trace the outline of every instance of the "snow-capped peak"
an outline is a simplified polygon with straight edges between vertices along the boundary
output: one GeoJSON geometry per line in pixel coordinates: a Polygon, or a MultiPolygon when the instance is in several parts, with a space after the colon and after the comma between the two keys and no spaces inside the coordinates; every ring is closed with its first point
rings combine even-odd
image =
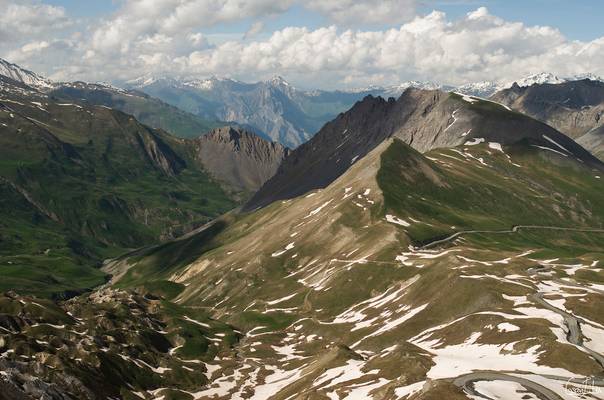
{"type": "Polygon", "coordinates": [[[266,82],[274,86],[291,86],[284,78],[278,75],[276,75],[266,82]]]}
{"type": "Polygon", "coordinates": [[[371,85],[365,87],[343,90],[346,93],[358,93],[373,92],[385,97],[399,97],[403,92],[409,88],[413,88],[427,90],[436,90],[438,89],[447,90],[450,86],[444,86],[438,83],[429,81],[418,81],[415,80],[411,81],[406,81],[399,84],[383,87],[385,86],[371,85]]]}
{"type": "Polygon", "coordinates": [[[140,88],[151,85],[166,78],[158,76],[151,74],[147,74],[134,79],[125,82],[127,86],[138,88],[140,88]]]}
{"type": "Polygon", "coordinates": [[[239,81],[229,78],[220,77],[212,76],[211,78],[203,79],[192,79],[180,81],[182,85],[192,87],[196,89],[209,91],[214,89],[217,84],[224,83],[231,84],[235,83],[239,83],[239,81]]]}
{"type": "Polygon", "coordinates": [[[216,83],[219,81],[217,77],[211,77],[213,78],[204,79],[200,79],[190,80],[182,83],[186,86],[193,87],[197,89],[204,90],[208,91],[213,89],[214,88],[216,83]]]}
{"type": "Polygon", "coordinates": [[[52,81],[37,74],[31,71],[25,69],[15,64],[10,63],[7,61],[0,58],[0,74],[14,80],[36,88],[49,88],[54,86],[52,81]]]}
{"type": "Polygon", "coordinates": [[[597,81],[604,82],[604,79],[601,77],[592,73],[580,73],[582,74],[577,74],[572,76],[568,78],[566,78],[566,80],[571,81],[583,80],[588,79],[593,81],[597,81]]]}
{"type": "Polygon", "coordinates": [[[463,94],[486,98],[490,96],[494,93],[505,88],[506,86],[500,83],[491,81],[482,81],[480,82],[470,83],[457,87],[456,91],[463,94]]]}
{"type": "Polygon", "coordinates": [[[543,73],[532,74],[526,77],[519,80],[515,81],[520,87],[524,87],[531,86],[534,84],[558,84],[563,83],[567,80],[562,79],[555,75],[551,73],[545,72],[541,72],[543,73]]]}

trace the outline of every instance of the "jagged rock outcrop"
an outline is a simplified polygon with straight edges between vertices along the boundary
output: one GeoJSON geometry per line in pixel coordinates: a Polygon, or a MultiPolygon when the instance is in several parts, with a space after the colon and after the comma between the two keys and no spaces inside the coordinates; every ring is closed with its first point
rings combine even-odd
{"type": "Polygon", "coordinates": [[[492,96],[493,100],[503,103],[516,110],[544,122],[576,140],[589,151],[604,161],[604,82],[597,80],[584,79],[577,81],[571,81],[558,84],[538,84],[527,87],[521,87],[516,84],[509,89],[500,91],[492,96]]]}
{"type": "Polygon", "coordinates": [[[189,390],[206,382],[204,361],[220,349],[228,352],[230,344],[236,342],[239,336],[230,326],[184,310],[165,307],[163,300],[156,296],[105,288],[86,295],[58,303],[11,292],[0,294],[0,372],[0,399],[14,400],[27,399],[62,400],[104,400],[110,398],[133,398],[133,392],[156,390],[176,385],[189,390]],[[219,334],[213,342],[208,341],[215,333],[219,334]],[[181,351],[187,345],[195,351],[181,351]]]}
{"type": "Polygon", "coordinates": [[[516,84],[509,89],[503,90],[493,95],[491,99],[506,105],[513,109],[526,114],[538,120],[542,121],[573,138],[577,138],[597,127],[604,125],[604,82],[585,79],[578,81],[574,81],[557,84],[537,84],[526,87],[521,87],[516,84]]]}
{"type": "Polygon", "coordinates": [[[281,163],[289,153],[289,149],[277,143],[268,141],[241,128],[227,126],[221,128],[217,128],[193,141],[196,156],[206,169],[217,179],[226,183],[235,189],[252,192],[261,187],[266,181],[272,177],[281,163]]]}
{"type": "Polygon", "coordinates": [[[586,149],[590,151],[594,155],[604,162],[604,126],[601,126],[588,132],[577,139],[577,143],[578,143],[586,149]]]}

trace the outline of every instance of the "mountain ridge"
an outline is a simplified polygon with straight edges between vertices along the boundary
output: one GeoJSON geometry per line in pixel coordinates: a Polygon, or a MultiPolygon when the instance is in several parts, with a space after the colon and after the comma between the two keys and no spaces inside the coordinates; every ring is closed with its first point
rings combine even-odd
{"type": "Polygon", "coordinates": [[[524,140],[530,145],[560,153],[564,156],[576,157],[583,162],[600,170],[604,169],[604,165],[579,145],[549,126],[529,117],[511,111],[501,104],[460,94],[409,89],[397,100],[391,98],[387,101],[380,97],[368,96],[328,124],[308,142],[294,150],[270,180],[260,189],[243,208],[248,211],[265,206],[277,200],[284,200],[298,196],[311,190],[325,187],[346,171],[353,163],[368,153],[380,143],[391,136],[397,137],[418,151],[423,152],[442,147],[452,147],[490,142],[500,145],[511,145],[524,140]]]}

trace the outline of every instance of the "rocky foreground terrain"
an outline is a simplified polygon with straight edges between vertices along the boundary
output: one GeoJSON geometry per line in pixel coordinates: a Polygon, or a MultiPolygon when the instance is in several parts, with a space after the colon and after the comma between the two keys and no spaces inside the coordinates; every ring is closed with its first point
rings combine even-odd
{"type": "Polygon", "coordinates": [[[141,398],[139,393],[154,387],[177,386],[183,390],[195,389],[211,380],[213,370],[204,363],[217,358],[234,356],[232,347],[242,336],[230,326],[211,319],[204,312],[186,309],[163,301],[156,297],[103,288],[87,295],[57,304],[49,301],[15,294],[10,292],[0,297],[0,382],[3,399],[79,399],[141,398]]]}

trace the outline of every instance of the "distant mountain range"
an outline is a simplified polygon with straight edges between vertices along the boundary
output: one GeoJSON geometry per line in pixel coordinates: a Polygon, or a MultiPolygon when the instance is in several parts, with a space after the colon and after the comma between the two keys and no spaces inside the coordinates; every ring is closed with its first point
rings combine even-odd
{"type": "MultiPolygon", "coordinates": [[[[32,72],[0,59],[0,74],[68,99],[85,99],[92,104],[105,105],[133,115],[142,122],[154,128],[160,128],[181,137],[194,137],[226,123],[234,124],[251,131],[269,140],[278,142],[290,148],[294,148],[307,141],[328,122],[368,95],[397,98],[408,88],[449,91],[487,98],[500,91],[512,87],[514,82],[483,81],[456,86],[432,82],[410,81],[386,87],[377,86],[348,90],[300,90],[278,76],[266,81],[247,83],[231,79],[214,77],[207,79],[179,79],[164,77],[145,76],[123,83],[124,89],[102,83],[94,84],[80,82],[68,83],[55,83],[32,72]]],[[[585,79],[603,81],[591,73],[562,78],[550,73],[538,73],[516,80],[517,86],[524,87],[547,83],[554,84],[585,79]]]]}
{"type": "MultiPolygon", "coordinates": [[[[370,87],[344,91],[304,90],[297,89],[280,77],[256,83],[246,83],[230,79],[214,78],[202,80],[144,77],[128,82],[126,86],[149,94],[186,111],[204,118],[226,121],[243,125],[273,141],[277,141],[291,148],[295,148],[310,139],[323,125],[351,107],[356,102],[368,95],[397,98],[407,89],[411,87],[418,89],[452,91],[487,98],[498,91],[511,87],[512,83],[486,82],[471,83],[457,87],[430,82],[410,81],[387,87],[370,87]]],[[[577,77],[561,79],[552,74],[542,73],[529,76],[517,81],[520,86],[528,86],[544,83],[558,83],[581,78],[577,77]]],[[[591,79],[601,79],[590,74],[591,79]]]]}
{"type": "Polygon", "coordinates": [[[228,79],[213,78],[205,80],[146,79],[130,82],[131,87],[149,94],[186,111],[204,118],[233,122],[248,128],[270,140],[277,141],[291,148],[296,147],[310,139],[324,123],[348,108],[363,95],[356,93],[315,91],[309,92],[298,90],[278,76],[270,80],[251,84],[228,79]]]}

